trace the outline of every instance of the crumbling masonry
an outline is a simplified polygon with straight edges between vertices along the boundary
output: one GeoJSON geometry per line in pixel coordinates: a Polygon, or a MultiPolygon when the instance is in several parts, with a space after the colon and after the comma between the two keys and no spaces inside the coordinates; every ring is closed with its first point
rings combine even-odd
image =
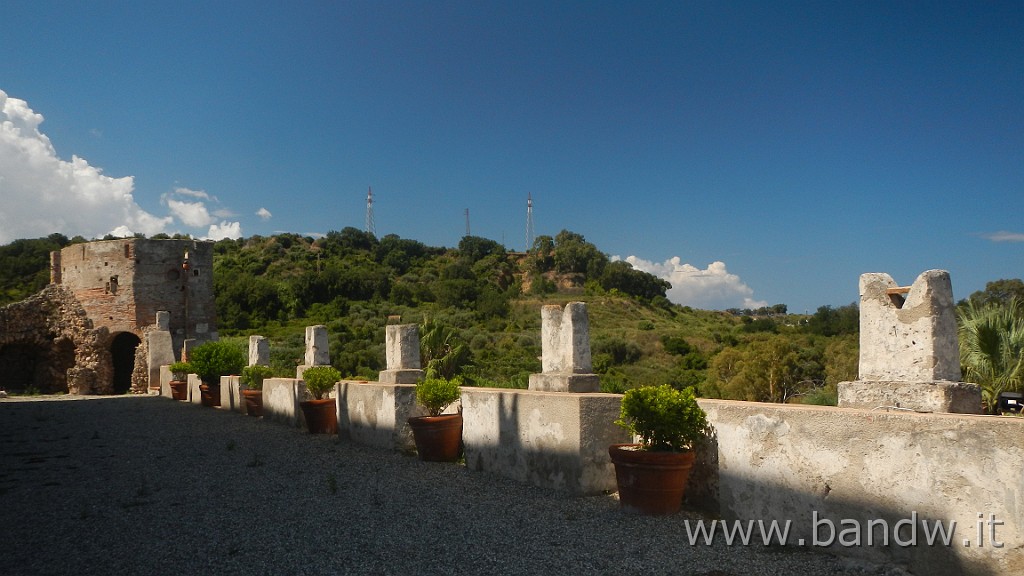
{"type": "Polygon", "coordinates": [[[185,338],[216,339],[211,243],[188,240],[153,240],[130,238],[72,245],[51,254],[51,284],[38,294],[0,309],[0,389],[12,391],[37,390],[44,393],[101,394],[147,391],[150,385],[149,336],[156,329],[157,312],[165,311],[166,326],[160,326],[159,331],[169,333],[170,348],[180,350],[185,338]]]}

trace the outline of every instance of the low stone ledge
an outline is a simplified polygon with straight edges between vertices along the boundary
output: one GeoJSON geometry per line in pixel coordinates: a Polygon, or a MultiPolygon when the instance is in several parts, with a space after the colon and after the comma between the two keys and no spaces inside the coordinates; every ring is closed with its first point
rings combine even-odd
{"type": "Polygon", "coordinates": [[[538,373],[529,375],[529,391],[584,393],[594,393],[600,391],[600,383],[598,374],[581,374],[538,373]]]}
{"type": "Polygon", "coordinates": [[[463,387],[462,404],[464,422],[463,435],[467,468],[496,474],[542,487],[557,489],[580,495],[598,494],[616,490],[614,468],[608,455],[609,444],[631,442],[629,435],[613,422],[618,418],[622,396],[617,394],[550,392],[527,390],[463,387]]]}
{"type": "Polygon", "coordinates": [[[220,380],[220,408],[231,411],[245,414],[245,403],[241,396],[240,385],[240,376],[235,375],[233,376],[222,376],[220,380]]]}
{"type": "Polygon", "coordinates": [[[982,403],[979,385],[969,383],[948,381],[909,382],[859,380],[838,383],[838,406],[844,408],[874,409],[881,407],[892,407],[919,412],[978,414],[982,413],[982,403]]]}
{"type": "Polygon", "coordinates": [[[390,369],[379,372],[379,383],[384,384],[415,384],[424,378],[424,371],[419,369],[390,369]]]}
{"type": "Polygon", "coordinates": [[[189,374],[187,378],[188,384],[188,401],[193,404],[201,404],[202,402],[200,386],[203,384],[200,378],[197,374],[189,374]]]}
{"type": "Polygon", "coordinates": [[[301,425],[299,403],[299,380],[288,378],[269,378],[264,380],[263,387],[263,412],[264,418],[296,427],[301,425]]]}

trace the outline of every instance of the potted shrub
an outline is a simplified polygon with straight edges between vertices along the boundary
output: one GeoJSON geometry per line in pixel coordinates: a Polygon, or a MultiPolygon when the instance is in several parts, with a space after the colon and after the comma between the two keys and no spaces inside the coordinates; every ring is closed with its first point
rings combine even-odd
{"type": "Polygon", "coordinates": [[[223,341],[210,341],[198,346],[190,352],[189,363],[204,383],[200,386],[203,406],[220,407],[220,380],[221,376],[238,375],[247,362],[247,356],[240,347],[223,341]]]}
{"type": "Polygon", "coordinates": [[[263,379],[273,376],[273,371],[269,366],[254,365],[242,367],[240,378],[241,393],[244,399],[246,408],[246,413],[250,416],[258,417],[262,415],[262,393],[263,379]]]}
{"type": "Polygon", "coordinates": [[[335,434],[337,430],[337,418],[336,403],[333,398],[324,398],[341,378],[341,374],[334,368],[330,366],[313,366],[305,370],[302,374],[302,379],[308,392],[313,395],[314,399],[300,402],[308,431],[314,434],[318,433],[335,434]]]}
{"type": "Polygon", "coordinates": [[[672,514],[680,509],[686,485],[695,456],[695,448],[709,437],[710,429],[705,413],[697,403],[692,389],[677,390],[667,384],[656,387],[644,387],[627,390],[622,399],[620,417],[616,422],[640,440],[638,444],[617,444],[609,447],[609,453],[615,468],[621,506],[647,514],[672,514]]]}
{"type": "Polygon", "coordinates": [[[171,380],[169,383],[171,390],[173,400],[188,400],[188,384],[187,380],[188,376],[193,370],[190,364],[186,362],[175,362],[168,366],[171,376],[171,380]]]}
{"type": "Polygon", "coordinates": [[[456,376],[452,378],[428,377],[416,383],[416,401],[427,411],[427,415],[407,418],[412,430],[419,458],[424,461],[445,462],[452,462],[458,459],[461,447],[463,420],[461,412],[454,414],[441,414],[445,409],[460,398],[462,379],[456,376]]]}

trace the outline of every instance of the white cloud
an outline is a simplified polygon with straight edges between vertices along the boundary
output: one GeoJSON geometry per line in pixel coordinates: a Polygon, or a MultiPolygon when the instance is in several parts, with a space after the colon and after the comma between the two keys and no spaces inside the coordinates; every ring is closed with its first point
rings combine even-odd
{"type": "Polygon", "coordinates": [[[0,89],[0,199],[0,243],[7,243],[15,239],[39,237],[58,232],[73,236],[99,237],[117,231],[119,236],[139,232],[149,235],[164,231],[173,220],[169,217],[159,217],[146,212],[133,200],[134,181],[131,176],[116,178],[103,175],[102,171],[75,155],[70,162],[59,158],[48,137],[38,130],[44,116],[33,111],[24,100],[10,97],[0,89]]]}
{"type": "Polygon", "coordinates": [[[212,240],[219,240],[227,238],[232,239],[237,239],[242,237],[241,226],[239,222],[231,222],[223,221],[219,224],[210,225],[207,235],[203,239],[212,240]]]}
{"type": "Polygon", "coordinates": [[[45,118],[30,108],[26,101],[10,97],[0,89],[0,245],[17,239],[41,237],[57,232],[70,236],[81,235],[87,238],[97,238],[105,235],[128,236],[139,233],[149,236],[159,233],[185,232],[199,235],[205,230],[210,238],[241,238],[241,223],[229,221],[235,214],[220,205],[219,198],[205,191],[179,187],[161,197],[161,203],[168,208],[169,215],[159,216],[145,211],[134,200],[134,177],[113,178],[102,174],[102,170],[89,164],[85,159],[75,156],[69,161],[59,158],[50,140],[39,128],[45,118]],[[173,230],[175,220],[191,230],[173,230]]]}
{"type": "Polygon", "coordinates": [[[272,214],[269,210],[262,206],[256,213],[257,216],[261,218],[261,220],[266,221],[272,218],[272,214]]]}
{"type": "Polygon", "coordinates": [[[1006,231],[1000,231],[996,232],[983,234],[982,237],[994,242],[1024,242],[1024,233],[1018,233],[1006,231]]]}
{"type": "Polygon", "coordinates": [[[183,187],[176,187],[173,193],[180,196],[186,196],[206,200],[211,200],[215,202],[220,201],[215,197],[210,195],[206,192],[202,190],[193,190],[183,187]]]}
{"type": "MultiPolygon", "coordinates": [[[[670,282],[672,286],[666,293],[669,300],[675,303],[701,309],[756,308],[767,306],[767,302],[753,299],[753,290],[742,281],[739,276],[729,273],[724,262],[717,261],[710,264],[703,270],[689,264],[683,263],[679,257],[674,257],[662,263],[656,263],[632,256],[623,259],[637,269],[651,274],[670,282]]],[[[613,256],[611,260],[620,260],[619,256],[613,256]]]]}
{"type": "Polygon", "coordinates": [[[166,205],[173,217],[189,228],[208,228],[206,239],[241,238],[241,222],[228,222],[227,219],[236,215],[231,211],[219,206],[219,198],[202,190],[194,190],[182,187],[178,187],[169,193],[165,193],[161,198],[162,204],[166,205]]]}
{"type": "Polygon", "coordinates": [[[204,203],[200,202],[189,202],[166,198],[165,202],[172,215],[185,225],[191,227],[204,227],[212,224],[216,221],[209,213],[204,203]]]}

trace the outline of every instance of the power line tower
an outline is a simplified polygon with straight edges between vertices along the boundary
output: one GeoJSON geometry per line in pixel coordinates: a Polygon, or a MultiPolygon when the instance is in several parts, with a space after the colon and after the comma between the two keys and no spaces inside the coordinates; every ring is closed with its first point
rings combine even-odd
{"type": "Polygon", "coordinates": [[[471,235],[470,230],[470,221],[469,210],[467,207],[465,210],[465,215],[466,231],[465,236],[468,236],[467,237],[471,235]]]}
{"type": "Polygon", "coordinates": [[[532,194],[528,192],[527,210],[526,233],[526,246],[525,251],[529,251],[532,247],[534,240],[534,232],[533,209],[532,194]]]}
{"type": "Polygon", "coordinates": [[[367,196],[366,219],[365,224],[366,232],[375,236],[375,228],[373,212],[373,200],[372,187],[369,187],[367,196]]]}

